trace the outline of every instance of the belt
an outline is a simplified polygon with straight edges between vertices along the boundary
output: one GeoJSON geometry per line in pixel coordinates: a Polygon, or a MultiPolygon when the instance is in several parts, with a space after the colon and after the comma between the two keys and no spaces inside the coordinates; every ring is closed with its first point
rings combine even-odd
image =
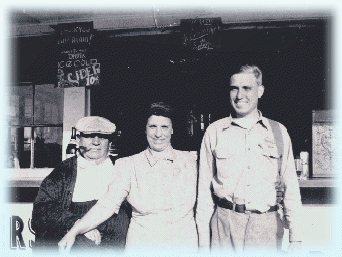
{"type": "Polygon", "coordinates": [[[273,206],[269,207],[271,208],[265,212],[261,212],[257,210],[246,211],[246,207],[245,204],[234,204],[226,199],[224,198],[217,198],[217,205],[222,208],[229,209],[239,213],[252,213],[261,214],[263,213],[276,211],[278,210],[278,206],[277,205],[273,206]]]}

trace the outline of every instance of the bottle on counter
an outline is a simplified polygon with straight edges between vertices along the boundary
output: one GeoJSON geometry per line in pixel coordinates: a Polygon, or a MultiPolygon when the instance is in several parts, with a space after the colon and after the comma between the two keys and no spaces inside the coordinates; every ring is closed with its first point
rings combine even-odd
{"type": "Polygon", "coordinates": [[[302,180],[307,180],[309,177],[309,166],[310,158],[309,160],[310,154],[309,155],[310,150],[309,145],[309,140],[306,138],[305,137],[304,143],[302,147],[302,151],[300,152],[300,156],[302,168],[302,170],[300,178],[302,180]]]}
{"type": "Polygon", "coordinates": [[[298,180],[299,179],[301,179],[302,173],[303,172],[302,161],[300,157],[301,156],[296,156],[295,159],[295,163],[297,175],[298,180]]]}
{"type": "Polygon", "coordinates": [[[300,156],[302,167],[302,171],[300,179],[303,180],[307,180],[309,177],[309,153],[306,151],[302,151],[301,153],[300,151],[300,156]]]}
{"type": "Polygon", "coordinates": [[[72,127],[72,132],[71,139],[67,147],[66,152],[66,158],[70,158],[74,156],[75,156],[77,148],[76,132],[76,128],[74,127],[72,127]]]}

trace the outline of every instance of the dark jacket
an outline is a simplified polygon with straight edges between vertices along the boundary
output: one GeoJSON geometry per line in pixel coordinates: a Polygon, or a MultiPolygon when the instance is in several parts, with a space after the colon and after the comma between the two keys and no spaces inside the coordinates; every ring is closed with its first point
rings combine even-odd
{"type": "MultiPolygon", "coordinates": [[[[43,180],[36,198],[33,204],[32,221],[32,228],[35,232],[35,243],[33,249],[40,250],[57,250],[57,244],[78,219],[82,218],[83,215],[76,215],[69,211],[70,203],[71,205],[76,180],[77,168],[77,158],[73,157],[64,161],[57,167],[43,180]]],[[[107,247],[112,247],[120,249],[124,248],[128,228],[131,215],[131,209],[129,204],[125,201],[122,205],[118,214],[115,214],[97,227],[101,234],[101,242],[100,246],[107,247]]],[[[114,165],[114,158],[111,159],[114,165]]]]}

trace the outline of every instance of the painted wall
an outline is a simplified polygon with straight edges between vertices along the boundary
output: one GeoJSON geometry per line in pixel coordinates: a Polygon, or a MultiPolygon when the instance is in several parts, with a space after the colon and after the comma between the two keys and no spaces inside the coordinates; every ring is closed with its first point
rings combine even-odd
{"type": "MultiPolygon", "coordinates": [[[[336,249],[337,240],[336,236],[336,225],[335,220],[337,205],[328,204],[324,205],[303,205],[304,216],[303,223],[304,236],[302,246],[303,253],[321,253],[328,254],[336,249]]],[[[30,229],[30,223],[32,208],[33,207],[32,203],[13,203],[11,204],[7,204],[8,210],[6,219],[7,221],[6,231],[7,239],[5,246],[11,253],[19,252],[24,253],[21,251],[32,252],[32,246],[34,243],[34,237],[33,233],[30,229]]],[[[283,251],[287,251],[288,245],[288,230],[285,231],[283,246],[283,251]]]]}

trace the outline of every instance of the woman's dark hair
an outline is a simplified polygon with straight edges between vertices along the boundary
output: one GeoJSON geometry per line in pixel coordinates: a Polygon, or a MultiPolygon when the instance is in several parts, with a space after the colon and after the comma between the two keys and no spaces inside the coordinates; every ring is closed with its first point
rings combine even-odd
{"type": "Polygon", "coordinates": [[[174,114],[174,109],[168,104],[164,102],[155,102],[157,103],[152,103],[150,106],[146,116],[146,124],[147,122],[147,121],[152,115],[161,116],[165,117],[170,118],[171,122],[173,122],[174,114]]]}

